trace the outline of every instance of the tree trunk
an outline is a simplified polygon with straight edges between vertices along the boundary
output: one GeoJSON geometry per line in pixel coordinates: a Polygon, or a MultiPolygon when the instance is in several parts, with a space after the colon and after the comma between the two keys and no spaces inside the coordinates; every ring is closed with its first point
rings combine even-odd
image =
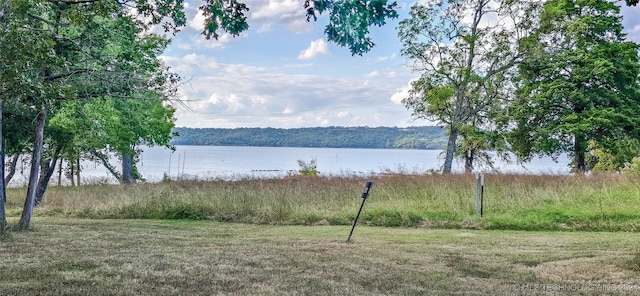
{"type": "MultiPolygon", "coordinates": [[[[3,136],[2,131],[3,123],[2,125],[3,109],[3,102],[0,98],[0,176],[2,181],[0,185],[0,232],[2,232],[6,229],[7,225],[5,208],[6,200],[6,185],[4,181],[5,177],[4,178],[5,168],[4,157],[3,136]]],[[[0,23],[4,22],[4,19],[9,7],[9,2],[5,0],[3,4],[0,8],[0,23]]]]}
{"type": "Polygon", "coordinates": [[[122,153],[122,182],[125,184],[131,184],[133,179],[133,162],[131,154],[126,151],[122,153]]]}
{"type": "Polygon", "coordinates": [[[92,155],[99,159],[102,163],[103,165],[108,171],[110,173],[119,181],[121,181],[122,177],[116,170],[109,162],[108,157],[104,155],[97,151],[92,151],[92,155]]]}
{"type": "MultiPolygon", "coordinates": [[[[9,163],[8,173],[4,178],[4,185],[7,186],[13,177],[16,171],[17,165],[17,163],[20,157],[20,153],[19,155],[18,153],[13,155],[9,163]]],[[[3,152],[3,156],[4,158],[4,154],[3,152]]]]}
{"type": "Polygon", "coordinates": [[[465,155],[465,171],[466,173],[470,173],[474,170],[473,165],[475,150],[473,149],[469,149],[465,155]]]}
{"type": "MultiPolygon", "coordinates": [[[[0,232],[2,232],[6,229],[7,225],[6,215],[5,211],[6,197],[6,187],[5,182],[0,182],[0,232]]],[[[4,179],[4,174],[5,170],[4,165],[4,153],[3,140],[2,127],[3,107],[2,100],[0,100],[0,178],[4,179]]]]}
{"type": "Polygon", "coordinates": [[[450,126],[448,142],[446,149],[445,160],[443,170],[443,174],[451,174],[453,160],[455,149],[456,142],[458,134],[458,129],[452,125],[450,126]]]}
{"type": "Polygon", "coordinates": [[[71,159],[68,161],[69,167],[69,172],[67,176],[71,183],[71,186],[74,187],[76,186],[75,181],[75,166],[71,159]]]}
{"type": "Polygon", "coordinates": [[[61,159],[60,162],[60,164],[58,168],[58,172],[57,185],[60,186],[62,185],[62,179],[63,167],[63,163],[64,159],[61,159]]]}
{"type": "Polygon", "coordinates": [[[578,174],[582,174],[584,173],[586,168],[585,163],[585,154],[586,150],[585,148],[586,144],[585,141],[584,136],[580,135],[575,135],[574,150],[575,155],[574,156],[574,172],[578,174]]]}
{"type": "Polygon", "coordinates": [[[19,228],[26,229],[29,227],[36,195],[39,171],[42,154],[44,138],[44,133],[47,115],[47,108],[45,104],[43,104],[37,118],[36,129],[30,173],[28,184],[27,193],[23,210],[19,223],[19,228]]]}
{"type": "Polygon", "coordinates": [[[81,185],[81,171],[80,158],[79,156],[76,160],[76,169],[75,174],[77,182],[76,181],[78,187],[79,186],[81,185]]]}
{"type": "Polygon", "coordinates": [[[41,168],[38,183],[34,204],[35,207],[39,206],[43,200],[44,194],[48,186],[50,180],[52,176],[55,171],[56,164],[58,161],[61,148],[56,148],[53,157],[44,161],[41,168]]]}

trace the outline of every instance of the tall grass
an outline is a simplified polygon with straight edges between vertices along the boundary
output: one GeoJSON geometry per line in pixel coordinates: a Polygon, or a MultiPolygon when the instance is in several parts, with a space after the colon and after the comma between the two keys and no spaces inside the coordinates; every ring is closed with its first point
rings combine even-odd
{"type": "MultiPolygon", "coordinates": [[[[34,211],[35,216],[60,216],[89,218],[196,219],[265,224],[330,225],[347,225],[352,223],[361,202],[360,198],[365,181],[373,181],[374,185],[359,222],[367,225],[444,228],[544,230],[635,231],[640,230],[640,178],[620,175],[560,176],[502,175],[486,175],[484,216],[478,220],[475,214],[475,180],[473,175],[403,175],[395,174],[364,179],[356,177],[289,177],[282,179],[251,179],[236,181],[170,181],[153,184],[139,184],[130,186],[110,185],[95,185],[76,187],[50,187],[42,206],[34,211]]],[[[19,216],[25,189],[12,189],[8,192],[7,211],[9,216],[19,216]]]]}

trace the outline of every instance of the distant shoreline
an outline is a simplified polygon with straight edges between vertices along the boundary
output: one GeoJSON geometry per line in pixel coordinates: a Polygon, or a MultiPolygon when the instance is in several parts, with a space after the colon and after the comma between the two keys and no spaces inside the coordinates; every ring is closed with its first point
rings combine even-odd
{"type": "Polygon", "coordinates": [[[262,148],[260,147],[267,148],[321,148],[344,149],[372,149],[405,150],[444,150],[444,147],[440,148],[397,148],[391,147],[387,148],[367,147],[331,147],[325,146],[321,147],[313,146],[267,146],[245,145],[220,145],[198,144],[186,144],[180,143],[176,144],[172,142],[171,145],[178,146],[208,146],[231,147],[249,147],[262,148]]]}
{"type": "Polygon", "coordinates": [[[420,127],[407,127],[403,128],[393,127],[325,127],[285,129],[277,128],[174,128],[174,132],[178,134],[171,141],[171,145],[216,146],[281,147],[308,148],[354,148],[377,149],[405,149],[442,150],[446,145],[446,129],[438,126],[424,126],[420,127]]]}

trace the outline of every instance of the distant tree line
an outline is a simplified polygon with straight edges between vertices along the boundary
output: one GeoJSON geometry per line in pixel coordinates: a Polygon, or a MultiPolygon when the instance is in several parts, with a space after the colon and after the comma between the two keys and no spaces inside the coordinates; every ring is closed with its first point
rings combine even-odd
{"type": "Polygon", "coordinates": [[[393,148],[408,149],[443,149],[446,144],[446,130],[438,126],[425,126],[421,127],[321,127],[284,129],[278,128],[177,128],[173,130],[179,135],[174,137],[171,144],[178,145],[243,146],[286,147],[317,147],[340,148],[366,148],[389,149],[393,148]]]}

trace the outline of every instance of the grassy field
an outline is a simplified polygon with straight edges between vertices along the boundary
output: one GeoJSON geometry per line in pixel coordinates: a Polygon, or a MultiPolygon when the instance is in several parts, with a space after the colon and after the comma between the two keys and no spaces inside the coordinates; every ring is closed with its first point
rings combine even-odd
{"type": "MultiPolygon", "coordinates": [[[[127,186],[95,185],[76,187],[50,187],[42,206],[35,210],[31,230],[9,231],[0,236],[0,295],[388,295],[640,295],[640,179],[618,175],[556,176],[491,175],[486,177],[485,216],[479,219],[475,216],[474,177],[469,175],[437,176],[388,175],[369,179],[297,177],[273,180],[209,181],[168,182],[127,186]],[[364,183],[369,180],[375,183],[351,242],[345,242],[359,206],[364,183]]],[[[7,204],[10,225],[16,225],[24,199],[24,188],[9,189],[7,204]]]]}
{"type": "MultiPolygon", "coordinates": [[[[365,181],[372,180],[374,184],[360,220],[363,225],[377,226],[464,229],[603,231],[619,231],[636,232],[640,230],[640,178],[620,175],[565,176],[486,175],[484,216],[479,220],[475,214],[474,175],[388,175],[368,179],[343,177],[339,178],[299,177],[269,180],[216,181],[176,181],[128,186],[108,185],[95,185],[76,187],[50,187],[45,197],[44,204],[35,211],[36,216],[88,218],[101,219],[183,219],[277,225],[351,225],[361,202],[361,195],[365,181]]],[[[8,192],[8,216],[19,216],[24,199],[24,189],[13,189],[8,192]]]]}
{"type": "Polygon", "coordinates": [[[350,226],[281,226],[177,220],[110,220],[39,217],[34,219],[34,229],[21,232],[11,232],[0,241],[0,295],[310,295],[638,295],[640,291],[640,238],[638,234],[616,232],[540,232],[430,229],[418,228],[357,227],[350,243],[345,242],[350,226]]]}

